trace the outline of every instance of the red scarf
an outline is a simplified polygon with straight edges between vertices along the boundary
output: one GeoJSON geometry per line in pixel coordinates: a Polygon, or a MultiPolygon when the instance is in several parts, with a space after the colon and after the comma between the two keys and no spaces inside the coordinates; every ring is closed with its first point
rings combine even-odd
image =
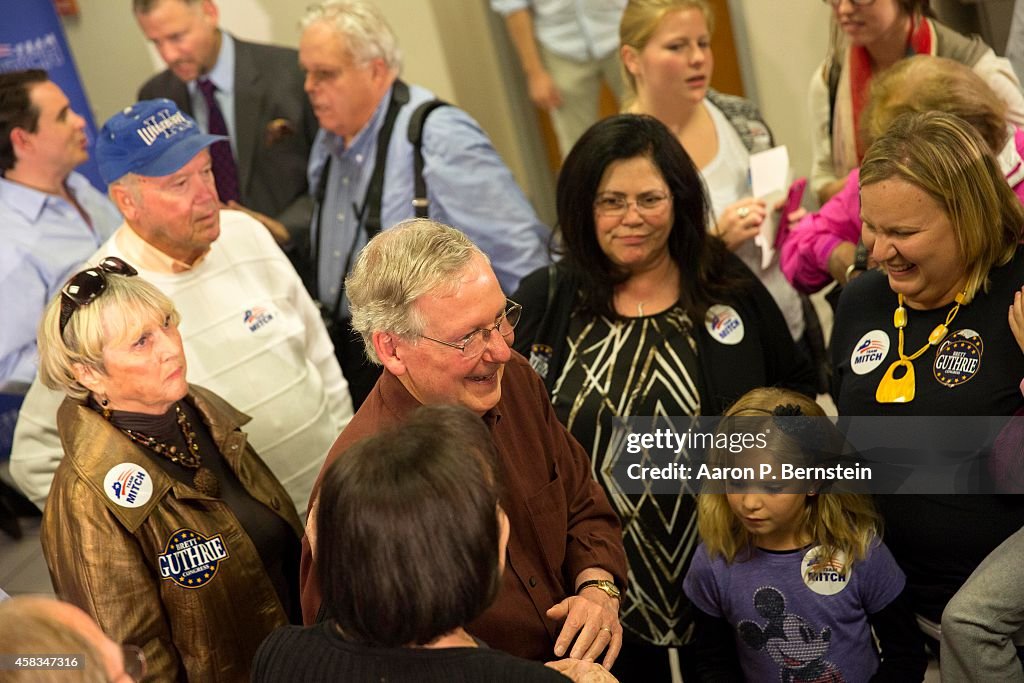
{"type": "MultiPolygon", "coordinates": [[[[861,115],[867,101],[872,77],[871,59],[867,49],[862,46],[852,45],[849,52],[849,72],[851,87],[851,98],[854,120],[854,131],[858,153],[858,160],[862,160],[865,151],[862,146],[860,126],[861,115]]],[[[933,54],[934,35],[930,23],[922,17],[912,24],[907,40],[906,57],[922,54],[933,54]]]]}

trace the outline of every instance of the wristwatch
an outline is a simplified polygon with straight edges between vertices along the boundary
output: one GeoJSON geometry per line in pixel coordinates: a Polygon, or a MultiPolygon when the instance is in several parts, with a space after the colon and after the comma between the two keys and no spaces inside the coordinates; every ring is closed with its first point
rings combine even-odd
{"type": "Polygon", "coordinates": [[[577,587],[577,595],[581,593],[583,589],[591,587],[597,588],[605,593],[610,597],[617,600],[620,599],[621,593],[613,581],[605,580],[586,580],[577,587]]]}
{"type": "Polygon", "coordinates": [[[848,266],[845,272],[845,279],[848,284],[855,272],[860,273],[868,270],[869,258],[869,252],[861,239],[856,245],[854,261],[848,266]]]}

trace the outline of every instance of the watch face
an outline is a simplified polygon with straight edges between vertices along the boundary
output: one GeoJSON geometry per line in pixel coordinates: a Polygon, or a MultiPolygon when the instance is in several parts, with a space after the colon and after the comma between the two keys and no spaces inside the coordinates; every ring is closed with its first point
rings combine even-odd
{"type": "Polygon", "coordinates": [[[618,598],[620,596],[620,592],[616,585],[609,581],[605,581],[599,586],[612,597],[618,598]]]}

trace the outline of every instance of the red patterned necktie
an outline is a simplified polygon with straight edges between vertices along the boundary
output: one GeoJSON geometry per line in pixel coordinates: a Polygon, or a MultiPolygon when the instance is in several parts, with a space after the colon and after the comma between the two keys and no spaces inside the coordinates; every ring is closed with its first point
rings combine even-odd
{"type": "MultiPolygon", "coordinates": [[[[237,169],[229,141],[219,141],[210,146],[213,172],[220,200],[225,203],[231,200],[239,201],[240,195],[237,169]]],[[[208,112],[208,128],[210,134],[227,136],[228,133],[224,117],[214,95],[216,87],[210,80],[203,78],[198,80],[198,86],[206,103],[208,112]]]]}

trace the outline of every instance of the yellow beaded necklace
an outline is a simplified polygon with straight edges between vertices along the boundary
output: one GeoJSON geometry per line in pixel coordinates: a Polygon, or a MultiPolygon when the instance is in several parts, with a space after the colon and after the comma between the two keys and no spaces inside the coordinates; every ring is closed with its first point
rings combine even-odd
{"type": "Polygon", "coordinates": [[[916,384],[913,362],[930,348],[939,345],[948,334],[948,327],[959,312],[960,307],[968,293],[964,290],[955,296],[955,303],[947,315],[944,323],[937,325],[929,335],[927,343],[910,356],[904,355],[904,328],[908,325],[907,311],[905,307],[903,294],[898,294],[898,307],[894,312],[893,323],[898,331],[898,349],[899,359],[891,364],[876,389],[876,401],[880,403],[909,403],[915,398],[916,384]],[[904,369],[905,373],[898,379],[895,375],[898,368],[904,369]]]}

